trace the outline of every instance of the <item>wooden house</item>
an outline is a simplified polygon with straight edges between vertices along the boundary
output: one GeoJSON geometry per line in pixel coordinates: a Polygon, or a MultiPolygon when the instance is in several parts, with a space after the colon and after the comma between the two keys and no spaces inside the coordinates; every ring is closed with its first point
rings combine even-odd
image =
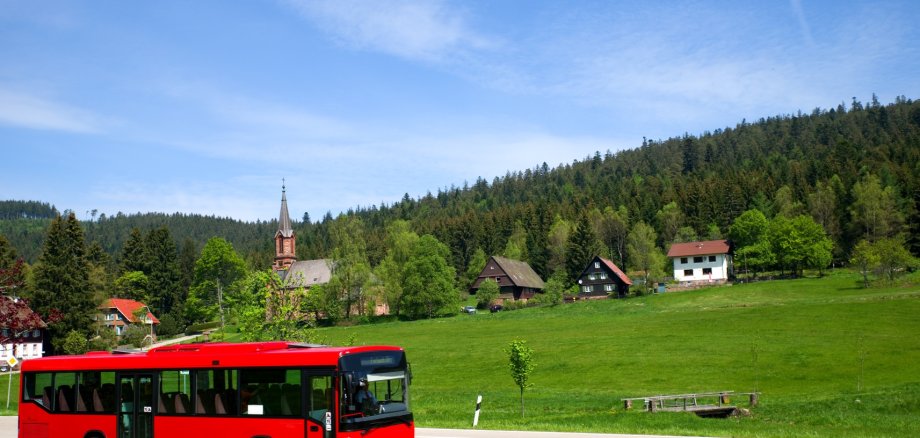
{"type": "Polygon", "coordinates": [[[499,300],[514,300],[529,299],[537,293],[542,293],[545,286],[544,282],[528,263],[497,256],[491,256],[480,274],[474,281],[470,289],[470,293],[475,293],[479,288],[483,280],[492,279],[498,283],[500,291],[499,300]]]}
{"type": "Polygon", "coordinates": [[[611,261],[596,255],[588,264],[577,279],[579,290],[579,298],[605,298],[609,296],[618,298],[622,298],[626,296],[632,283],[628,276],[611,261]]]}

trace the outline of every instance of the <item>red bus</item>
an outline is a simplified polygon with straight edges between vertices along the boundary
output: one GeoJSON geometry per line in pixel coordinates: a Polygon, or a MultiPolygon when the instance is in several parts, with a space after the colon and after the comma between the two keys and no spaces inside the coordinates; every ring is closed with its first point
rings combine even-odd
{"type": "Polygon", "coordinates": [[[156,348],[146,352],[92,352],[84,355],[49,357],[24,361],[22,365],[19,416],[19,438],[145,438],[201,435],[218,437],[273,438],[389,438],[414,437],[414,419],[409,407],[410,370],[402,348],[385,346],[333,347],[281,342],[235,344],[225,343],[179,345],[156,348]]]}

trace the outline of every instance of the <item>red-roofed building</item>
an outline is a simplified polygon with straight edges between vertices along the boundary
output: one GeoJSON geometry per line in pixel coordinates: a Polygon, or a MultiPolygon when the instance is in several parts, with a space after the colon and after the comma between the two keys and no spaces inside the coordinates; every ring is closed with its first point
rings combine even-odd
{"type": "Polygon", "coordinates": [[[731,244],[726,240],[703,241],[680,243],[674,243],[669,250],[667,256],[672,259],[675,279],[683,285],[692,285],[698,283],[725,283],[732,274],[733,266],[731,252],[731,244]]]}
{"type": "Polygon", "coordinates": [[[102,311],[102,321],[106,327],[112,327],[118,337],[123,335],[128,326],[135,324],[141,324],[145,325],[153,340],[156,340],[156,327],[160,322],[150,311],[146,304],[134,300],[117,298],[111,298],[104,301],[99,307],[102,311]]]}

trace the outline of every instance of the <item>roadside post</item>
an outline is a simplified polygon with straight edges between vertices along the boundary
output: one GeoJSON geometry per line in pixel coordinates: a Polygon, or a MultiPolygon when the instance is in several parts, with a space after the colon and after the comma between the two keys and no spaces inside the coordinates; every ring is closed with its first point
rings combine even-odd
{"type": "Polygon", "coordinates": [[[8,392],[6,402],[6,410],[9,410],[11,393],[12,381],[13,369],[18,362],[18,360],[12,356],[6,361],[9,366],[8,375],[9,375],[8,384],[8,392]]]}
{"type": "Polygon", "coordinates": [[[473,426],[474,428],[477,427],[480,414],[482,400],[482,396],[480,393],[477,398],[476,406],[474,415],[473,426]]]}

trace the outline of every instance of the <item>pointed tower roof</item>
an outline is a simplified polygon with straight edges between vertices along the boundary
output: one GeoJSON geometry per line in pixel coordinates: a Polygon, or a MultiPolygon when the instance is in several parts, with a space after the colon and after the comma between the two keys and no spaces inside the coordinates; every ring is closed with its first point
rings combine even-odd
{"type": "Polygon", "coordinates": [[[291,221],[288,210],[285,191],[286,191],[286,187],[283,184],[282,189],[282,196],[280,213],[279,218],[279,228],[276,235],[280,234],[284,237],[289,237],[293,236],[293,231],[291,221]]]}

